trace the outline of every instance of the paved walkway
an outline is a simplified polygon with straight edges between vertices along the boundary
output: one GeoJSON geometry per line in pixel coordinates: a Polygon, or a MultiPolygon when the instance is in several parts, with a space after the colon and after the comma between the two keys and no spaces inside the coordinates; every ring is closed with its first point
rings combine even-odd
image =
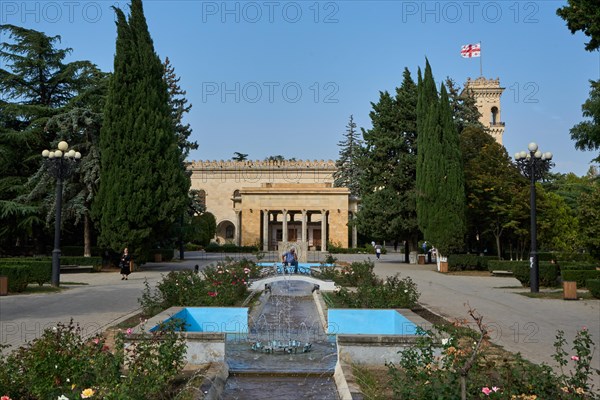
{"type": "MultiPolygon", "coordinates": [[[[596,368],[600,368],[600,300],[572,301],[528,298],[517,293],[530,290],[521,287],[517,279],[510,277],[483,277],[448,275],[436,272],[434,265],[411,265],[401,262],[403,255],[398,253],[388,253],[375,263],[375,272],[382,277],[400,273],[401,277],[408,276],[416,283],[421,295],[421,303],[432,311],[448,318],[468,318],[468,306],[472,307],[484,316],[484,320],[492,330],[492,340],[512,352],[521,352],[525,358],[537,363],[544,362],[554,367],[554,362],[551,357],[554,352],[553,345],[557,329],[563,330],[569,345],[577,331],[584,326],[588,328],[596,345],[594,362],[596,368]]],[[[140,271],[133,272],[127,281],[121,281],[119,272],[111,272],[61,275],[61,282],[79,282],[88,284],[80,286],[67,286],[61,293],[0,296],[0,343],[18,346],[39,336],[44,328],[55,326],[58,321],[66,323],[72,318],[90,335],[100,331],[139,312],[139,301],[146,279],[152,288],[170,270],[193,269],[196,264],[203,268],[207,265],[223,259],[223,254],[186,253],[186,260],[167,263],[149,263],[140,271]]],[[[341,261],[375,260],[374,255],[335,255],[341,261]]],[[[600,385],[600,379],[596,377],[596,386],[600,385]]],[[[319,257],[313,253],[312,258],[319,257]]]]}

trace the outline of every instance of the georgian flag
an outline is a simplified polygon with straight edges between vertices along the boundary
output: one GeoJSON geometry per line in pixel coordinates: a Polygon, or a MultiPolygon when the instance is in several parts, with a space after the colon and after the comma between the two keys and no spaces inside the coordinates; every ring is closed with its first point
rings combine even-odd
{"type": "Polygon", "coordinates": [[[476,43],[478,44],[473,44],[463,45],[461,48],[461,56],[464,58],[480,57],[480,53],[481,49],[480,43],[476,43]]]}

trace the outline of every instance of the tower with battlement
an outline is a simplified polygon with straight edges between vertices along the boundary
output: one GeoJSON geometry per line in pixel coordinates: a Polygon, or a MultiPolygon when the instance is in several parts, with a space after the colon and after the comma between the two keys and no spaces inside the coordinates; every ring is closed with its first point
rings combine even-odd
{"type": "Polygon", "coordinates": [[[501,105],[500,98],[505,88],[500,87],[499,78],[495,79],[487,79],[483,77],[479,77],[474,80],[468,79],[464,86],[464,90],[472,93],[476,101],[477,107],[481,115],[480,122],[488,129],[490,134],[499,144],[503,145],[503,136],[505,128],[505,124],[501,118],[501,105]]]}

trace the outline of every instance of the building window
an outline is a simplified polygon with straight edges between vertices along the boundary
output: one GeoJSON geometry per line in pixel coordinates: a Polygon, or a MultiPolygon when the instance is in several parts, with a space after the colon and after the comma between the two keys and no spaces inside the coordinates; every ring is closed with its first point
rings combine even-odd
{"type": "Polygon", "coordinates": [[[225,230],[225,239],[231,240],[229,239],[234,239],[234,233],[235,229],[233,225],[228,225],[225,230]]]}

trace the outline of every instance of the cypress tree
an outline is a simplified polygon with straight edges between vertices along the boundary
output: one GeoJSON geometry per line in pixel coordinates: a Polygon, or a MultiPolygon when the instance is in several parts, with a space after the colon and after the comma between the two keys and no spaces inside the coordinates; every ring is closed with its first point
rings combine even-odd
{"type": "Polygon", "coordinates": [[[120,8],[114,8],[117,19],[117,35],[114,74],[111,81],[105,109],[105,118],[100,137],[101,163],[101,177],[99,191],[95,201],[94,214],[99,223],[100,232],[99,243],[116,251],[127,246],[141,262],[151,248],[171,239],[168,233],[186,207],[190,180],[181,166],[181,153],[174,127],[167,86],[163,78],[164,68],[154,49],[143,12],[141,0],[132,0],[129,21],[120,8]]]}
{"type": "Polygon", "coordinates": [[[441,85],[439,98],[438,96],[430,66],[427,61],[424,77],[420,83],[418,105],[418,136],[417,187],[417,217],[419,226],[426,240],[439,250],[442,255],[460,250],[463,246],[465,227],[465,198],[463,169],[458,134],[453,120],[453,116],[445,86],[441,85]]]}
{"type": "Polygon", "coordinates": [[[343,140],[337,143],[340,148],[339,158],[336,162],[336,171],[333,176],[334,178],[334,186],[339,187],[348,187],[352,196],[358,196],[359,190],[360,168],[357,163],[357,159],[361,148],[361,143],[356,130],[357,126],[353,119],[353,115],[350,115],[349,121],[346,127],[347,129],[343,140]]]}

